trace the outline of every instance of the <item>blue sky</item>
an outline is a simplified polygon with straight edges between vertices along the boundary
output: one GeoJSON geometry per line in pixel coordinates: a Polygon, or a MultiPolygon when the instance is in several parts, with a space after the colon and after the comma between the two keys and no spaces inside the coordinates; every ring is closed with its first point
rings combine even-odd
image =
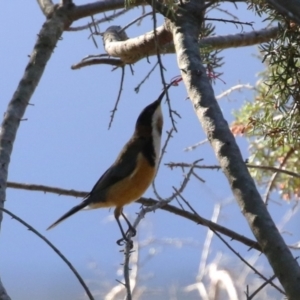
{"type": "MultiPolygon", "coordinates": [[[[69,67],[87,55],[103,53],[102,40],[98,40],[98,50],[89,38],[89,31],[77,32],[65,32],[48,64],[43,77],[38,86],[25,115],[26,121],[21,122],[14,147],[9,170],[9,181],[40,184],[84,191],[89,191],[97,180],[115,159],[123,145],[131,136],[137,116],[143,108],[157,98],[162,88],[158,70],[141,88],[138,95],[133,91],[156,61],[155,57],[150,58],[150,65],[144,60],[134,65],[134,77],[127,66],[122,98],[111,129],[107,130],[111,111],[117,96],[121,74],[120,70],[111,71],[111,66],[93,66],[74,71],[69,67]]],[[[115,242],[121,235],[109,209],[80,212],[49,232],[44,229],[82,199],[42,193],[8,189],[5,207],[36,228],[52,242],[67,256],[90,286],[92,291],[107,291],[116,284],[115,279],[123,280],[116,272],[123,260],[123,255],[115,242]]],[[[10,217],[4,216],[0,239],[0,269],[1,279],[13,299],[50,299],[65,300],[82,299],[83,291],[76,279],[63,262],[38,238],[10,217]]],[[[141,284],[166,290],[173,285],[183,286],[193,283],[197,274],[201,250],[207,229],[163,211],[157,211],[147,215],[138,228],[137,240],[144,241],[152,237],[157,240],[142,249],[140,254],[142,260],[155,250],[155,256],[141,268],[141,284]],[[166,244],[173,239],[182,239],[186,242],[182,248],[166,244]],[[147,281],[143,281],[148,274],[153,274],[147,281]]],[[[2,115],[24,71],[38,33],[44,21],[44,17],[35,1],[19,1],[15,2],[0,1],[1,36],[0,79],[1,92],[0,111],[2,115]]],[[[210,218],[215,204],[220,202],[224,205],[219,220],[221,224],[251,238],[252,235],[233,198],[223,173],[214,171],[197,172],[206,182],[193,181],[183,194],[203,217],[210,218]]],[[[216,159],[209,145],[202,146],[191,152],[183,152],[184,148],[204,139],[205,136],[189,102],[183,84],[170,89],[172,104],[183,118],[178,120],[178,132],[170,142],[163,163],[188,161],[203,158],[205,164],[217,164],[216,159]]],[[[216,95],[239,82],[254,84],[257,79],[256,74],[264,68],[255,56],[258,52],[256,46],[224,51],[224,65],[221,70],[225,84],[218,80],[214,88],[216,95]]],[[[156,179],[156,185],[162,196],[169,196],[173,186],[178,186],[182,180],[182,170],[169,171],[163,164],[156,179]]],[[[221,99],[220,104],[229,124],[233,119],[231,112],[253,96],[251,91],[233,93],[229,99],[221,99]]],[[[167,81],[179,74],[175,54],[162,57],[167,71],[165,75],[167,81]]],[[[141,9],[135,8],[127,15],[108,24],[103,24],[99,27],[104,30],[111,25],[124,25],[141,14],[141,9]]],[[[134,37],[152,29],[151,19],[147,18],[139,27],[133,26],[127,30],[128,37],[134,37]]],[[[288,202],[269,205],[276,222],[280,220],[285,210],[290,208],[288,202]]],[[[235,13],[244,21],[256,21],[254,29],[262,28],[262,24],[249,12],[243,9],[235,13]]],[[[218,252],[228,253],[226,247],[215,237],[209,259],[213,259],[218,252]]],[[[241,30],[230,24],[218,24],[218,34],[235,33],[241,30]]],[[[124,208],[131,220],[139,210],[138,203],[124,208]]],[[[247,247],[231,242],[242,255],[250,256],[247,247]]],[[[248,156],[246,140],[238,138],[244,157],[248,156]]],[[[165,104],[163,108],[165,117],[164,132],[171,128],[165,104]]],[[[286,229],[295,233],[297,224],[292,222],[286,229]]],[[[286,236],[288,241],[295,242],[298,236],[286,236]]],[[[199,299],[192,292],[187,299],[199,299]]],[[[144,196],[153,196],[152,188],[144,196]]],[[[77,24],[86,24],[86,19],[77,24]]]]}

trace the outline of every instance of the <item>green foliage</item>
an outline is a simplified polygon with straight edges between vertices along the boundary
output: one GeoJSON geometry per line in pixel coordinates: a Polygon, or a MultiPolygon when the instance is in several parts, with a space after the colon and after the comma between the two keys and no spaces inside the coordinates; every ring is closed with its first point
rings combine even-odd
{"type": "MultiPolygon", "coordinates": [[[[257,93],[254,102],[247,102],[236,114],[236,121],[233,125],[233,132],[238,133],[245,133],[250,141],[250,157],[249,162],[254,164],[284,168],[298,174],[300,167],[299,153],[300,147],[300,47],[300,28],[293,23],[289,22],[285,22],[285,27],[279,24],[279,34],[277,38],[266,44],[260,46],[260,50],[263,56],[263,60],[266,64],[267,68],[261,75],[261,79],[257,82],[257,93]]],[[[280,192],[284,199],[290,199],[293,197],[300,198],[300,182],[299,178],[289,176],[281,173],[276,178],[274,185],[280,192]]],[[[259,183],[266,183],[271,173],[263,173],[262,170],[251,170],[252,174],[259,183]]]]}

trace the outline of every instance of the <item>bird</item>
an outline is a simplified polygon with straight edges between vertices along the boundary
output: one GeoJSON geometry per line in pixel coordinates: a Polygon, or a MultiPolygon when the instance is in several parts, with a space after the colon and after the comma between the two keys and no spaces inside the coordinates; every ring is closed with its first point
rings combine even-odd
{"type": "Polygon", "coordinates": [[[161,138],[163,125],[163,116],[161,108],[161,102],[167,90],[173,84],[170,82],[156,100],[144,108],[137,119],[134,132],[132,136],[122,149],[115,161],[100,178],[89,193],[84,197],[82,202],[68,211],[55,222],[46,229],[49,230],[77,212],[85,208],[92,209],[110,207],[115,207],[114,211],[114,215],[123,237],[117,241],[117,245],[122,245],[124,241],[128,242],[127,235],[131,230],[132,236],[136,235],[136,230],[131,224],[123,212],[123,207],[139,199],[151,184],[156,174],[160,153],[161,138]],[[119,219],[121,214],[128,225],[128,229],[125,233],[119,219]]]}

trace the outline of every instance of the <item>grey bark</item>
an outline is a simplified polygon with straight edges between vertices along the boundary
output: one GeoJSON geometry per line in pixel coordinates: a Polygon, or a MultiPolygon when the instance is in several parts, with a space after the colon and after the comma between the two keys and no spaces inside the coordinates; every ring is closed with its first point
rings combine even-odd
{"type": "MultiPolygon", "coordinates": [[[[167,24],[164,24],[156,29],[156,34],[152,31],[146,33],[138,37],[127,39],[126,40],[119,37],[120,26],[110,26],[103,34],[103,41],[106,52],[112,57],[119,57],[124,64],[133,64],[146,57],[149,57],[157,54],[157,50],[156,47],[159,46],[161,54],[175,53],[172,33],[167,24]]],[[[261,43],[267,42],[272,38],[276,37],[278,31],[278,27],[271,27],[271,28],[248,32],[228,35],[205,37],[199,43],[199,47],[206,47],[211,50],[216,49],[222,49],[255,45],[261,43]]],[[[88,62],[85,58],[84,63],[88,62]]]]}
{"type": "Polygon", "coordinates": [[[11,299],[8,295],[2,283],[2,282],[0,278],[0,300],[11,300],[11,299]]]}
{"type": "MultiPolygon", "coordinates": [[[[53,52],[58,40],[61,37],[66,21],[65,13],[61,13],[63,7],[57,7],[51,18],[46,21],[38,35],[38,38],[31,55],[23,76],[12,98],[9,103],[1,126],[0,139],[0,207],[3,207],[6,199],[6,187],[9,163],[18,128],[23,117],[31,97],[35,90],[41,78],[47,63],[53,52]]],[[[0,283],[0,300],[6,300],[10,299],[5,290],[1,282],[0,283]]],[[[2,210],[0,213],[0,223],[1,223],[3,216],[2,210]]]]}
{"type": "Polygon", "coordinates": [[[46,17],[50,15],[53,11],[54,9],[54,5],[52,1],[53,0],[37,0],[37,1],[39,5],[41,10],[46,17]]]}
{"type": "Polygon", "coordinates": [[[287,19],[291,20],[295,22],[300,26],[300,0],[266,0],[266,2],[270,4],[270,6],[274,8],[277,12],[287,17],[287,19]]]}
{"type": "Polygon", "coordinates": [[[195,12],[201,11],[201,3],[205,2],[193,0],[184,5],[185,11],[177,17],[176,22],[171,25],[172,29],[178,64],[180,70],[189,96],[194,107],[195,111],[212,146],[222,169],[228,181],[234,195],[253,233],[261,247],[276,275],[287,293],[288,299],[293,300],[298,300],[300,293],[300,269],[297,262],[284,242],[268,212],[260,196],[244,162],[242,156],[234,138],[215,98],[214,93],[201,61],[198,38],[201,24],[201,16],[195,12]]]}

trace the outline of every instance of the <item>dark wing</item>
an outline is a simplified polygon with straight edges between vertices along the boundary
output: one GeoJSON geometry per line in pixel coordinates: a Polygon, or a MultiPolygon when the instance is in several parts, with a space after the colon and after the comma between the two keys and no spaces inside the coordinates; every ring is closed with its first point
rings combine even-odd
{"type": "Polygon", "coordinates": [[[114,163],[100,178],[94,186],[90,193],[85,198],[89,203],[94,202],[98,202],[105,198],[105,191],[111,186],[123,179],[129,176],[134,171],[137,164],[137,154],[143,147],[146,142],[146,140],[142,138],[133,137],[123,148],[121,152],[118,157],[114,163]]]}

